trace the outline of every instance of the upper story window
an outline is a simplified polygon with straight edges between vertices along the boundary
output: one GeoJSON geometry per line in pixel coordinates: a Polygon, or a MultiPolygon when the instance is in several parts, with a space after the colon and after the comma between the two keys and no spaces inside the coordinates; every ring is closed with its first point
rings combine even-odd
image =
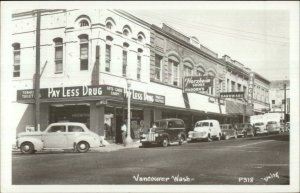
{"type": "Polygon", "coordinates": [[[105,57],[105,70],[106,72],[110,72],[111,64],[111,46],[113,38],[109,36],[107,36],[106,39],[105,57]]]}
{"type": "Polygon", "coordinates": [[[214,90],[215,84],[215,78],[216,76],[214,72],[210,71],[209,73],[208,71],[208,76],[211,76],[213,78],[212,82],[212,86],[209,87],[208,94],[214,95],[215,93],[215,88],[214,90]]]}
{"type": "Polygon", "coordinates": [[[137,58],[137,80],[140,80],[141,79],[141,75],[142,61],[142,54],[143,50],[142,49],[138,49],[137,58]]]}
{"type": "Polygon", "coordinates": [[[106,28],[110,29],[114,28],[112,27],[115,26],[115,21],[110,17],[108,17],[105,22],[106,24],[106,28]]]}
{"type": "Polygon", "coordinates": [[[79,24],[80,27],[88,27],[89,25],[89,24],[88,20],[84,19],[80,21],[79,24]]]}
{"type": "Polygon", "coordinates": [[[162,67],[162,65],[163,57],[157,54],[155,54],[155,73],[154,77],[155,75],[154,79],[157,80],[161,81],[162,67]]]}
{"type": "Polygon", "coordinates": [[[129,36],[129,35],[131,32],[131,28],[127,25],[126,24],[123,28],[123,32],[122,30],[123,34],[123,35],[128,36],[129,36]]]}
{"type": "Polygon", "coordinates": [[[143,32],[139,32],[138,35],[137,40],[138,38],[138,41],[142,43],[143,41],[144,43],[145,37],[145,36],[143,32]]]}
{"type": "Polygon", "coordinates": [[[20,43],[15,43],[11,46],[13,46],[13,55],[14,59],[13,70],[13,77],[20,77],[20,43]]]}
{"type": "Polygon", "coordinates": [[[124,43],[123,45],[122,60],[122,74],[125,78],[127,75],[127,61],[128,63],[127,58],[128,58],[127,56],[128,52],[127,54],[127,49],[129,46],[129,44],[128,43],[124,43]]]}
{"type": "Polygon", "coordinates": [[[192,74],[193,69],[193,65],[191,63],[187,62],[185,62],[184,65],[184,70],[183,68],[184,72],[183,70],[183,76],[192,76],[193,72],[192,74]]]}
{"type": "Polygon", "coordinates": [[[88,62],[89,46],[89,42],[88,35],[84,34],[83,34],[79,36],[78,36],[80,40],[80,70],[88,70],[88,62]]]}
{"type": "Polygon", "coordinates": [[[55,73],[62,73],[63,69],[63,39],[61,38],[56,38],[52,41],[54,41],[55,46],[54,50],[55,48],[55,73]]]}
{"type": "Polygon", "coordinates": [[[203,76],[205,72],[205,70],[200,66],[198,66],[196,72],[197,76],[203,76]]]}
{"type": "Polygon", "coordinates": [[[179,62],[175,57],[171,57],[170,59],[169,57],[168,64],[169,70],[169,74],[168,74],[170,78],[169,80],[171,84],[175,86],[179,86],[179,62]]]}
{"type": "Polygon", "coordinates": [[[235,82],[233,81],[231,81],[231,92],[235,92],[235,82]]]}

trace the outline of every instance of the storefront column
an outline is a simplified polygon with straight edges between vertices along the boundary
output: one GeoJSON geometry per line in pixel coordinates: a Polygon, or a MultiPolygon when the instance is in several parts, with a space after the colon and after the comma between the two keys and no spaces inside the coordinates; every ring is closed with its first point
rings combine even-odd
{"type": "Polygon", "coordinates": [[[104,106],[96,106],[96,102],[91,102],[90,105],[90,129],[96,133],[101,136],[104,136],[104,106]]]}
{"type": "Polygon", "coordinates": [[[44,131],[46,129],[50,122],[49,110],[49,106],[51,105],[48,104],[41,104],[40,115],[40,127],[41,131],[44,131]]]}
{"type": "Polygon", "coordinates": [[[157,120],[162,119],[162,111],[158,109],[155,109],[154,112],[154,120],[157,120]]]}
{"type": "Polygon", "coordinates": [[[151,109],[149,108],[144,108],[144,129],[149,129],[151,126],[151,109]]]}

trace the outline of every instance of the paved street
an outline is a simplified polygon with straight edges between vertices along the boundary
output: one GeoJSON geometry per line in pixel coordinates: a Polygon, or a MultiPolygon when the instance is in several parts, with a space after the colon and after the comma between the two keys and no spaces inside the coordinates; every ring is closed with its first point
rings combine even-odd
{"type": "Polygon", "coordinates": [[[188,143],[181,146],[175,145],[165,148],[160,147],[142,148],[133,148],[110,152],[89,152],[84,154],[69,152],[50,152],[37,153],[33,155],[23,155],[19,153],[13,153],[12,168],[12,180],[13,184],[91,184],[197,184],[201,185],[214,184],[289,184],[289,134],[279,134],[281,135],[264,136],[241,138],[235,140],[206,142],[188,143]]]}

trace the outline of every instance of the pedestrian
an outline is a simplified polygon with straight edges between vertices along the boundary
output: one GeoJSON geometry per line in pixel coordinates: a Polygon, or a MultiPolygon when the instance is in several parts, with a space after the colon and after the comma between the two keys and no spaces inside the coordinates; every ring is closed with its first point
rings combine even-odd
{"type": "Polygon", "coordinates": [[[123,123],[122,127],[121,125],[122,137],[123,145],[126,146],[126,136],[127,132],[126,119],[123,123]]]}

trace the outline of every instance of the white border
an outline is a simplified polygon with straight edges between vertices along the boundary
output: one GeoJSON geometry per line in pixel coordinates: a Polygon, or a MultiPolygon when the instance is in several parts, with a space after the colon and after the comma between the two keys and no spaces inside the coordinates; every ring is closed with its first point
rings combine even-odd
{"type": "Polygon", "coordinates": [[[299,192],[299,111],[299,26],[299,2],[295,1],[291,2],[284,1],[266,2],[205,2],[177,2],[157,2],[153,1],[149,2],[98,2],[94,1],[90,2],[80,2],[76,1],[64,2],[57,1],[53,2],[38,2],[34,1],[26,2],[1,2],[1,13],[1,81],[1,160],[1,192],[209,192],[222,192],[226,191],[235,192],[299,192]],[[270,185],[266,186],[258,185],[200,185],[147,185],[147,187],[139,185],[122,185],[116,186],[100,185],[58,186],[52,185],[34,186],[30,185],[22,186],[11,185],[11,142],[7,136],[11,131],[7,129],[10,122],[6,120],[7,116],[13,116],[13,110],[5,108],[9,100],[4,92],[9,88],[10,73],[4,73],[7,69],[5,61],[9,61],[8,58],[13,56],[10,53],[6,52],[10,46],[11,32],[10,22],[11,18],[11,11],[18,8],[25,9],[48,8],[46,9],[68,8],[84,8],[88,9],[98,9],[109,8],[129,10],[134,9],[201,9],[222,10],[226,9],[231,10],[288,10],[290,13],[290,68],[291,118],[291,128],[297,128],[291,131],[290,140],[290,185],[270,185]]]}

